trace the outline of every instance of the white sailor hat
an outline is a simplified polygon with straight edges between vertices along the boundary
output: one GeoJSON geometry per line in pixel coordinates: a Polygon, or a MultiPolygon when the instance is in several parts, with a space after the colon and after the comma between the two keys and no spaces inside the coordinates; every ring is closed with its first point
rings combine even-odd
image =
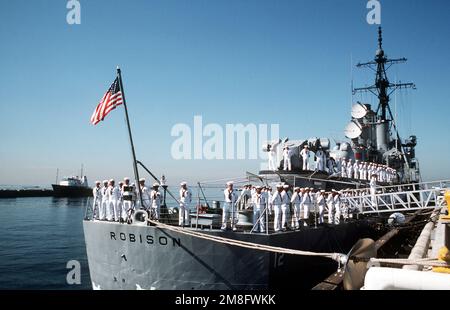
{"type": "Polygon", "coordinates": [[[95,184],[101,184],[101,182],[99,181],[95,181],[95,184]]]}
{"type": "Polygon", "coordinates": [[[180,186],[188,185],[186,184],[188,183],[184,181],[180,183],[180,186]]]}
{"type": "Polygon", "coordinates": [[[283,188],[283,184],[280,183],[275,186],[278,188],[283,188]]]}
{"type": "Polygon", "coordinates": [[[153,187],[159,187],[160,186],[159,183],[155,182],[154,184],[153,182],[153,187]]]}
{"type": "Polygon", "coordinates": [[[108,180],[103,180],[103,183],[108,183],[108,180]]]}
{"type": "Polygon", "coordinates": [[[308,147],[307,143],[305,146],[304,144],[304,148],[308,148],[308,147]]]}
{"type": "Polygon", "coordinates": [[[131,179],[129,177],[125,177],[124,180],[125,181],[129,181],[131,179]]]}
{"type": "Polygon", "coordinates": [[[110,179],[109,182],[115,182],[115,180],[114,179],[110,179]]]}
{"type": "Polygon", "coordinates": [[[288,184],[284,184],[283,187],[284,188],[289,188],[289,185],[288,184]]]}
{"type": "Polygon", "coordinates": [[[259,185],[254,188],[258,189],[262,189],[262,186],[259,185]]]}
{"type": "Polygon", "coordinates": [[[294,187],[294,191],[296,191],[300,189],[299,187],[294,187]]]}
{"type": "Polygon", "coordinates": [[[320,190],[321,193],[325,193],[325,190],[320,190]]]}
{"type": "Polygon", "coordinates": [[[228,186],[232,185],[235,183],[231,181],[229,181],[225,184],[228,186]]]}
{"type": "Polygon", "coordinates": [[[141,178],[140,177],[139,182],[145,182],[146,181],[145,178],[141,178]]]}
{"type": "Polygon", "coordinates": [[[334,189],[332,189],[332,192],[336,192],[336,190],[334,189]]]}

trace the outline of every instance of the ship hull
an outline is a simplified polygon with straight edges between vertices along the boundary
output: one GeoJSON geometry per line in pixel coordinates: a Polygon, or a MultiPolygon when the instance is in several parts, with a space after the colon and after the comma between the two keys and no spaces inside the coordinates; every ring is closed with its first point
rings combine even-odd
{"type": "MultiPolygon", "coordinates": [[[[327,258],[279,254],[228,245],[185,235],[162,228],[85,220],[83,223],[91,281],[94,289],[169,289],[174,290],[205,289],[209,290],[260,289],[276,289],[292,287],[302,289],[309,289],[336,270],[338,264],[327,258]]],[[[269,235],[212,231],[203,231],[204,233],[233,239],[294,249],[318,252],[332,252],[347,253],[358,239],[368,237],[374,238],[376,233],[367,221],[362,220],[335,226],[327,226],[269,235]]]]}
{"type": "Polygon", "coordinates": [[[53,191],[53,195],[57,197],[89,197],[93,195],[92,193],[92,189],[88,187],[74,186],[65,186],[54,184],[52,184],[53,191]]]}

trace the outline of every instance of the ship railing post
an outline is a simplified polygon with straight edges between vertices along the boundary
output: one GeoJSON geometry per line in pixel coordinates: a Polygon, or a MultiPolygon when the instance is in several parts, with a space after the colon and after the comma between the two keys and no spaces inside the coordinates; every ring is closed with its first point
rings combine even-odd
{"type": "Polygon", "coordinates": [[[197,194],[197,204],[196,213],[197,211],[196,218],[196,230],[198,230],[199,213],[200,205],[201,207],[200,194],[200,183],[198,183],[197,194]]]}

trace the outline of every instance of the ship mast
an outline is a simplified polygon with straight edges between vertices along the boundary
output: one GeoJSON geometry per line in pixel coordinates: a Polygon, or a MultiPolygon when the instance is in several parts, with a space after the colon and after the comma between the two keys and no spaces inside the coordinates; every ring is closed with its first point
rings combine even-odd
{"type": "MultiPolygon", "coordinates": [[[[397,64],[404,63],[408,60],[405,58],[391,59],[387,58],[382,45],[383,41],[382,34],[382,28],[378,27],[378,47],[374,61],[363,63],[358,63],[355,67],[362,68],[369,68],[376,72],[375,82],[372,86],[353,89],[353,94],[364,92],[369,92],[377,96],[379,102],[376,112],[376,116],[380,129],[377,129],[377,140],[381,141],[381,143],[377,143],[378,149],[382,148],[384,139],[386,139],[384,151],[387,151],[388,144],[392,143],[389,133],[389,126],[385,126],[390,123],[391,123],[396,133],[397,144],[402,146],[401,141],[389,104],[391,94],[397,90],[409,88],[415,89],[416,87],[414,83],[391,83],[388,78],[387,71],[392,65],[397,64]]],[[[405,162],[408,166],[408,162],[405,157],[405,162]]]]}

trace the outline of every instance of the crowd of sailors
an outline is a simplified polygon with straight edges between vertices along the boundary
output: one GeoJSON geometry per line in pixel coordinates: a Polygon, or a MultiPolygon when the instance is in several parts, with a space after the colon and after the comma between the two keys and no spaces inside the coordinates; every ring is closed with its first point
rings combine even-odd
{"type": "MultiPolygon", "coordinates": [[[[127,222],[135,210],[142,209],[147,211],[151,219],[159,222],[161,214],[161,206],[163,202],[163,195],[160,190],[161,187],[166,187],[164,183],[154,183],[150,189],[145,183],[145,178],[141,178],[139,181],[140,190],[136,189],[135,185],[130,183],[130,179],[127,177],[116,186],[115,179],[108,180],[104,180],[102,187],[100,181],[96,181],[96,185],[93,189],[93,204],[94,220],[122,222],[127,222]],[[142,200],[139,196],[142,195],[142,200]]],[[[187,182],[181,182],[180,186],[178,204],[179,202],[179,226],[189,225],[189,210],[192,199],[192,192],[187,186],[187,182]]]]}
{"type": "Polygon", "coordinates": [[[313,212],[316,216],[315,220],[318,225],[324,224],[324,216],[327,211],[329,224],[338,224],[349,219],[354,211],[350,206],[347,198],[370,194],[375,196],[377,175],[373,175],[371,179],[370,188],[361,190],[349,189],[339,191],[334,189],[329,192],[308,187],[301,188],[282,183],[277,184],[274,192],[271,186],[254,186],[250,184],[244,185],[239,194],[233,187],[233,182],[228,182],[227,187],[224,191],[224,197],[225,203],[223,208],[222,221],[222,230],[230,229],[236,230],[236,226],[238,219],[238,214],[240,210],[249,209],[253,209],[254,232],[266,232],[268,219],[273,217],[273,229],[275,232],[288,230],[296,230],[309,225],[311,221],[310,216],[313,212]]]}
{"type": "MultiPolygon", "coordinates": [[[[300,155],[302,159],[302,169],[306,171],[321,171],[341,176],[341,177],[359,180],[370,180],[372,175],[377,174],[377,182],[387,183],[394,182],[397,178],[397,172],[396,170],[385,165],[357,160],[341,158],[334,159],[319,147],[315,153],[309,150],[309,148],[306,144],[300,152],[300,155]],[[314,155],[315,168],[310,167],[310,157],[314,155]]],[[[292,167],[291,161],[293,154],[293,149],[286,145],[283,149],[283,161],[282,170],[291,171],[292,167]]],[[[269,152],[269,170],[280,170],[275,166],[276,158],[276,153],[269,152]]]]}
{"type": "MultiPolygon", "coordinates": [[[[340,191],[334,190],[328,192],[307,187],[303,188],[295,187],[282,183],[277,184],[274,192],[271,186],[256,186],[249,184],[244,185],[240,192],[234,189],[234,182],[226,182],[226,187],[223,192],[224,202],[222,210],[222,230],[232,229],[236,230],[239,211],[253,209],[254,232],[266,232],[268,220],[273,217],[273,230],[277,232],[289,229],[294,230],[309,225],[311,212],[315,213],[318,226],[323,224],[325,212],[328,212],[328,224],[339,224],[342,220],[346,221],[351,213],[348,202],[345,198],[365,194],[367,190],[356,190],[348,189],[340,191]]],[[[93,189],[93,202],[94,220],[129,222],[131,216],[135,210],[142,209],[147,211],[150,218],[156,221],[160,220],[161,206],[163,202],[163,195],[160,190],[165,184],[154,183],[151,188],[147,187],[143,178],[139,180],[140,191],[135,188],[127,177],[116,186],[115,180],[104,180],[102,187],[100,181],[96,181],[96,185],[93,189]]],[[[178,225],[187,227],[190,223],[190,217],[189,213],[192,201],[192,193],[185,182],[181,182],[179,191],[178,204],[178,225]]],[[[377,175],[373,174],[371,179],[369,193],[374,196],[377,182],[377,175]]]]}

